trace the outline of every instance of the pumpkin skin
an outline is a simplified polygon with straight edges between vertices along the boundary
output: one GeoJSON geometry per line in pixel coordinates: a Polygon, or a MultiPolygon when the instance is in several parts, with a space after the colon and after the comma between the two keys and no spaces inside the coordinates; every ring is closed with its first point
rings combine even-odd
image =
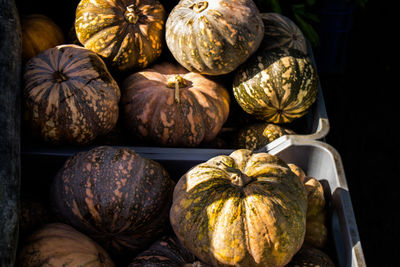
{"type": "Polygon", "coordinates": [[[87,48],[99,54],[106,59],[106,62],[118,70],[123,71],[134,68],[139,69],[144,68],[158,58],[162,51],[162,45],[164,33],[164,25],[166,17],[166,13],[161,3],[156,0],[130,0],[124,1],[110,0],[81,0],[77,6],[75,24],[76,35],[79,41],[87,48]]]}
{"type": "Polygon", "coordinates": [[[299,50],[305,54],[308,54],[306,40],[301,30],[292,20],[287,17],[277,13],[272,12],[270,13],[261,13],[261,17],[264,25],[264,37],[261,45],[262,49],[271,49],[275,48],[282,47],[290,48],[299,50]]]}
{"type": "Polygon", "coordinates": [[[160,63],[150,68],[133,74],[126,78],[122,86],[123,93],[121,103],[124,114],[125,125],[134,134],[143,139],[162,146],[194,147],[204,141],[210,141],[215,138],[229,115],[229,105],[230,99],[228,91],[221,85],[197,73],[189,72],[179,65],[168,63],[160,63]]]}
{"type": "Polygon", "coordinates": [[[23,244],[21,251],[19,252],[18,265],[22,267],[41,266],[76,266],[113,267],[115,266],[111,259],[105,250],[90,238],[79,232],[69,225],[61,223],[52,223],[44,226],[40,229],[32,234],[23,244]]]}
{"type": "Polygon", "coordinates": [[[59,219],[69,224],[94,239],[108,251],[111,255],[116,256],[135,253],[152,243],[164,229],[168,221],[168,214],[172,199],[172,194],[175,183],[170,179],[168,174],[159,163],[142,157],[133,150],[128,148],[117,148],[106,146],[100,146],[87,151],[78,153],[69,158],[53,180],[51,192],[52,208],[59,219]]]}
{"type": "Polygon", "coordinates": [[[115,127],[119,111],[118,105],[120,97],[120,90],[116,82],[108,71],[105,64],[97,54],[80,46],[74,45],[61,45],[47,50],[32,58],[27,62],[23,78],[25,84],[24,91],[25,117],[30,127],[46,141],[53,143],[62,143],[85,144],[89,143],[99,135],[106,134],[115,127]]]}
{"type": "Polygon", "coordinates": [[[280,137],[284,135],[295,134],[295,132],[289,129],[280,126],[275,124],[267,123],[255,123],[241,128],[237,134],[236,138],[236,148],[242,148],[252,150],[257,150],[262,148],[273,141],[280,137]]]}
{"type": "Polygon", "coordinates": [[[61,28],[50,18],[42,14],[32,14],[24,17],[21,21],[22,49],[22,62],[25,63],[31,58],[44,51],[48,49],[64,43],[64,34],[61,28]]]}
{"type": "Polygon", "coordinates": [[[173,234],[169,236],[164,236],[151,245],[149,248],[142,252],[134,258],[129,267],[159,267],[163,266],[170,267],[183,267],[181,266],[190,267],[188,266],[197,267],[203,267],[210,266],[200,262],[196,259],[194,255],[189,252],[173,234]]]}
{"type": "Polygon", "coordinates": [[[257,153],[244,149],[238,149],[228,156],[224,155],[215,157],[194,167],[181,177],[174,190],[173,202],[170,212],[170,222],[175,233],[184,246],[203,262],[217,266],[284,266],[300,248],[303,242],[306,227],[305,223],[307,204],[305,189],[300,180],[290,169],[287,164],[277,157],[266,153],[257,153]]]}
{"type": "Polygon", "coordinates": [[[233,85],[233,91],[235,99],[244,111],[252,115],[258,119],[277,124],[290,122],[297,118],[302,117],[316,100],[318,91],[318,77],[317,72],[309,57],[297,50],[284,48],[278,48],[269,50],[260,49],[255,56],[248,60],[235,74],[233,85]]]}
{"type": "Polygon", "coordinates": [[[166,33],[165,37],[167,45],[172,54],[179,63],[190,71],[197,72],[209,75],[219,75],[228,73],[232,71],[245,61],[257,50],[263,37],[264,28],[262,22],[259,11],[252,0],[221,0],[211,1],[189,0],[181,0],[174,8],[169,15],[166,24],[166,33]]]}

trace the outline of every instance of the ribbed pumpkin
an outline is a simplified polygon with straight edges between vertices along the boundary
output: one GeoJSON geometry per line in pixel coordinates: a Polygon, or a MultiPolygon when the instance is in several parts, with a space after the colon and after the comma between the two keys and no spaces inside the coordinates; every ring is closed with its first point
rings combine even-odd
{"type": "Polygon", "coordinates": [[[110,267],[115,266],[111,259],[105,250],[90,238],[76,230],[72,227],[66,224],[58,223],[47,224],[46,226],[35,232],[26,240],[25,240],[19,253],[18,262],[18,266],[24,267],[41,266],[87,266],[110,267]]]}
{"type": "Polygon", "coordinates": [[[256,51],[263,37],[263,26],[259,11],[252,0],[218,0],[212,1],[190,0],[181,0],[169,14],[166,24],[166,42],[169,49],[177,61],[188,70],[210,75],[217,75],[229,73],[235,69],[246,60],[252,54],[256,51]]]}
{"type": "Polygon", "coordinates": [[[168,221],[168,213],[171,205],[173,189],[175,184],[163,167],[157,162],[142,157],[132,149],[104,146],[100,146],[87,151],[78,153],[68,159],[63,167],[54,178],[51,191],[51,197],[54,211],[61,220],[73,226],[91,237],[106,249],[110,254],[119,256],[125,253],[132,255],[153,242],[164,229],[168,221]]]}
{"type": "Polygon", "coordinates": [[[143,139],[158,145],[167,146],[192,147],[197,145],[204,141],[209,141],[215,138],[229,115],[229,93],[223,86],[208,78],[197,73],[189,72],[179,65],[168,63],[160,63],[150,68],[133,74],[126,78],[122,86],[122,96],[121,105],[123,109],[125,125],[136,135],[143,139]]]}
{"type": "Polygon", "coordinates": [[[280,137],[284,135],[295,134],[295,132],[289,129],[276,124],[268,123],[253,123],[255,124],[248,125],[240,129],[237,134],[235,138],[235,146],[238,148],[243,148],[251,150],[257,150],[262,148],[273,141],[280,137]]]}
{"type": "Polygon", "coordinates": [[[288,123],[304,115],[315,101],[317,96],[318,88],[318,77],[317,72],[309,57],[298,50],[283,48],[270,49],[272,50],[260,49],[254,56],[241,66],[235,74],[233,85],[233,90],[235,99],[244,111],[254,116],[258,119],[273,123],[288,123]]]}
{"type": "Polygon", "coordinates": [[[254,153],[249,150],[239,149],[228,155],[223,155],[215,157],[194,167],[181,177],[174,190],[173,202],[170,212],[170,221],[174,231],[185,247],[194,254],[202,261],[217,266],[284,266],[300,248],[303,243],[305,231],[307,202],[305,189],[300,180],[290,169],[287,164],[277,157],[266,153],[254,153]]]}
{"type": "Polygon", "coordinates": [[[263,49],[271,49],[281,47],[291,48],[299,50],[305,54],[308,54],[306,40],[303,34],[300,29],[292,20],[287,17],[280,14],[271,12],[272,13],[261,13],[261,17],[264,25],[264,37],[261,45],[259,46],[263,49]]]}
{"type": "Polygon", "coordinates": [[[24,63],[31,58],[35,56],[41,52],[48,49],[64,43],[64,34],[61,28],[50,18],[42,14],[32,14],[26,16],[22,18],[21,23],[22,45],[22,60],[24,63]]]}
{"type": "Polygon", "coordinates": [[[85,48],[75,45],[61,45],[47,50],[30,59],[26,65],[24,75],[24,92],[25,114],[26,120],[32,129],[40,135],[44,140],[54,143],[64,143],[85,144],[94,140],[96,136],[108,133],[116,124],[119,112],[118,105],[120,97],[120,90],[116,82],[108,71],[105,64],[97,54],[85,48]]]}
{"type": "Polygon", "coordinates": [[[129,267],[159,267],[163,266],[170,267],[203,267],[210,266],[205,264],[198,261],[181,243],[173,234],[169,236],[164,236],[151,245],[149,248],[142,252],[134,258],[129,267]]]}
{"type": "Polygon", "coordinates": [[[125,70],[134,68],[139,69],[144,68],[158,58],[162,51],[162,44],[164,36],[164,25],[166,17],[166,13],[162,5],[156,0],[129,0],[125,1],[111,0],[81,0],[76,10],[75,29],[78,40],[87,48],[99,54],[105,58],[107,63],[119,70],[125,70]]]}

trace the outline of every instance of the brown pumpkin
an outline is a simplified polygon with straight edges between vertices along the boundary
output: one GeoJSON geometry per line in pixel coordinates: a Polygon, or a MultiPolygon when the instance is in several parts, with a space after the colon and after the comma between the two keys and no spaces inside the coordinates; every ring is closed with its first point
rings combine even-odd
{"type": "Polygon", "coordinates": [[[119,257],[124,254],[131,255],[151,244],[166,227],[168,220],[168,213],[172,199],[172,194],[175,183],[171,180],[167,172],[159,163],[142,157],[133,150],[128,148],[103,146],[94,148],[88,151],[80,152],[69,158],[53,180],[51,194],[53,209],[59,218],[94,239],[111,254],[119,257]]]}
{"type": "Polygon", "coordinates": [[[120,90],[116,82],[108,71],[105,64],[97,54],[85,48],[75,45],[61,45],[47,50],[30,59],[25,66],[24,79],[24,90],[25,118],[31,129],[45,140],[54,143],[64,143],[85,144],[94,140],[97,136],[105,134],[115,127],[118,117],[118,105],[120,97],[120,90]]]}
{"type": "Polygon", "coordinates": [[[123,93],[121,103],[124,114],[125,124],[132,133],[143,139],[158,145],[167,146],[194,147],[203,141],[207,142],[214,139],[227,119],[229,112],[229,93],[223,86],[197,73],[189,72],[181,66],[169,63],[156,64],[151,68],[135,73],[126,78],[122,86],[123,93]]]}
{"type": "Polygon", "coordinates": [[[60,223],[52,223],[44,226],[39,230],[33,233],[22,245],[18,259],[18,266],[22,267],[41,266],[87,266],[110,267],[115,266],[111,259],[105,250],[90,238],[79,232],[69,225],[60,223]]]}
{"type": "Polygon", "coordinates": [[[162,50],[162,46],[164,31],[164,24],[166,17],[166,13],[162,5],[156,0],[129,0],[125,1],[111,0],[81,0],[76,10],[75,29],[78,40],[87,48],[99,54],[106,59],[106,61],[119,70],[125,70],[134,68],[141,69],[146,67],[160,56],[162,50]]]}
{"type": "Polygon", "coordinates": [[[48,49],[64,43],[64,34],[61,28],[50,18],[42,14],[32,14],[26,16],[22,18],[21,23],[22,45],[22,60],[24,63],[31,58],[35,56],[41,52],[48,49]]]}

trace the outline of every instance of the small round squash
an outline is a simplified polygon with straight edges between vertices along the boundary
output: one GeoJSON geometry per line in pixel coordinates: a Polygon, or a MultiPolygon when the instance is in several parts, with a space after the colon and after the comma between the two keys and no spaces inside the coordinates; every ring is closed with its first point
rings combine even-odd
{"type": "Polygon", "coordinates": [[[335,267],[335,265],[331,259],[326,253],[319,249],[308,246],[304,246],[298,251],[300,252],[296,253],[290,262],[286,267],[308,267],[312,266],[319,267],[335,267]]]}
{"type": "Polygon", "coordinates": [[[61,45],[47,50],[30,59],[25,66],[24,79],[24,91],[25,117],[31,129],[46,141],[53,143],[87,144],[94,140],[97,136],[105,134],[112,130],[116,124],[119,112],[118,104],[120,97],[120,90],[116,82],[108,71],[102,59],[95,53],[85,48],[75,45],[61,45]]]}
{"type": "Polygon", "coordinates": [[[40,229],[32,234],[22,245],[18,259],[18,266],[22,267],[41,266],[74,266],[113,267],[115,266],[108,254],[105,250],[90,238],[76,230],[72,227],[66,224],[60,223],[52,223],[44,226],[40,229]]]}
{"type": "Polygon", "coordinates": [[[227,156],[223,155],[215,157],[194,167],[181,177],[174,190],[173,203],[170,212],[170,222],[175,233],[184,246],[202,261],[215,266],[284,266],[302,246],[305,234],[307,201],[305,189],[300,180],[290,169],[288,165],[277,157],[266,153],[254,153],[250,150],[240,149],[227,156]]]}

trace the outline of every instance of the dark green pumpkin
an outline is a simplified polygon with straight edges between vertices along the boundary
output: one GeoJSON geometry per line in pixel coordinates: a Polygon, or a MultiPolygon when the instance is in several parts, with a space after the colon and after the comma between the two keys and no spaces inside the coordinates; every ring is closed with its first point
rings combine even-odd
{"type": "Polygon", "coordinates": [[[210,75],[218,75],[228,73],[235,69],[246,60],[256,51],[263,37],[264,28],[262,22],[259,11],[252,0],[225,0],[211,1],[189,0],[181,0],[174,8],[169,15],[166,24],[166,42],[169,49],[177,61],[188,70],[210,75]]]}
{"type": "Polygon", "coordinates": [[[254,116],[258,119],[273,123],[288,123],[304,115],[315,101],[317,97],[318,89],[318,75],[310,57],[295,49],[282,48],[270,49],[259,49],[257,53],[236,71],[233,83],[233,91],[235,99],[244,111],[254,116]]]}
{"type": "Polygon", "coordinates": [[[127,252],[131,254],[137,252],[153,242],[164,229],[168,221],[168,213],[171,203],[174,184],[165,170],[159,163],[142,157],[133,150],[128,148],[118,148],[103,146],[94,148],[88,151],[78,153],[68,159],[63,167],[54,178],[51,191],[53,209],[60,219],[91,237],[114,255],[122,255],[127,252]]]}

